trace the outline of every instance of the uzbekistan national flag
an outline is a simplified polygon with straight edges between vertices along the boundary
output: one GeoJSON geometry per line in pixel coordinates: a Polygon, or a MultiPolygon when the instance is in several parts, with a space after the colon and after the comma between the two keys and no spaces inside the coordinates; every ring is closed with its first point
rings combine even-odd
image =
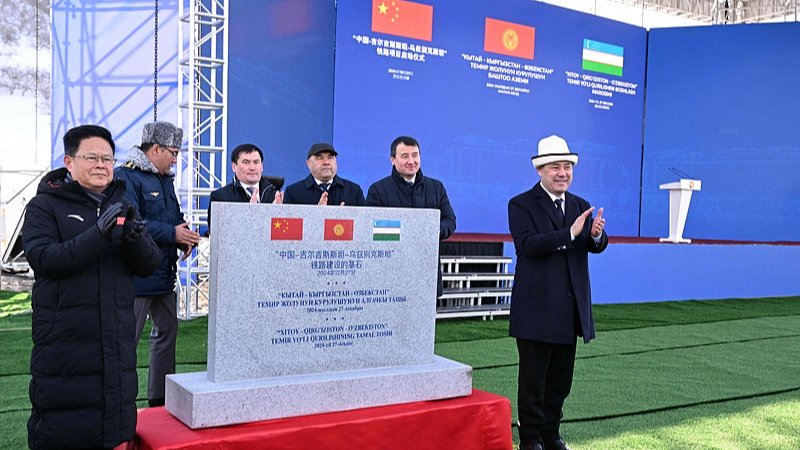
{"type": "Polygon", "coordinates": [[[426,41],[432,41],[433,6],[425,4],[400,0],[372,0],[372,31],[426,41]]]}
{"type": "Polygon", "coordinates": [[[303,218],[272,218],[271,223],[271,240],[302,240],[303,232],[303,218]]]}
{"type": "Polygon", "coordinates": [[[373,228],[373,241],[400,241],[400,232],[401,222],[398,220],[375,220],[373,228]]]}
{"type": "Polygon", "coordinates": [[[324,240],[330,240],[351,241],[353,240],[354,220],[326,219],[324,223],[324,240]]]}
{"type": "Polygon", "coordinates": [[[583,44],[582,69],[611,75],[622,76],[623,71],[624,51],[623,47],[592,40],[584,39],[583,44]]]}
{"type": "Polygon", "coordinates": [[[490,18],[487,17],[485,23],[485,30],[484,51],[496,53],[528,59],[534,60],[534,52],[535,28],[523,25],[490,18]]]}

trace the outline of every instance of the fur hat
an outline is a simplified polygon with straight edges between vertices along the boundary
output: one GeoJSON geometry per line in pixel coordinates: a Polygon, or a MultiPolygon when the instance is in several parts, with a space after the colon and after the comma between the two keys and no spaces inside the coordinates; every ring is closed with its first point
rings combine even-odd
{"type": "Polygon", "coordinates": [[[576,165],[578,161],[578,154],[571,153],[565,140],[559,136],[553,135],[539,141],[538,148],[538,155],[531,158],[534,167],[538,168],[547,164],[559,161],[566,161],[576,165]]]}
{"type": "Polygon", "coordinates": [[[158,121],[144,124],[142,136],[142,145],[149,144],[157,144],[163,147],[176,148],[181,148],[183,134],[183,130],[169,122],[158,121]]]}

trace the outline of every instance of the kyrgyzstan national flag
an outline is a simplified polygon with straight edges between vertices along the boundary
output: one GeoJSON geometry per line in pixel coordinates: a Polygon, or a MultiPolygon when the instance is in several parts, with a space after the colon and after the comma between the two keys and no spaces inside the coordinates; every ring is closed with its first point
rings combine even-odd
{"type": "Polygon", "coordinates": [[[302,240],[303,232],[303,218],[272,218],[271,223],[271,240],[302,240]]]}
{"type": "Polygon", "coordinates": [[[398,0],[372,0],[372,31],[427,41],[432,41],[433,6],[420,3],[398,0]]]}
{"type": "Polygon", "coordinates": [[[484,51],[491,52],[533,60],[534,52],[535,28],[510,22],[493,19],[486,17],[485,32],[484,51]]]}
{"type": "Polygon", "coordinates": [[[324,226],[324,240],[344,240],[351,241],[353,240],[354,220],[340,219],[326,219],[324,226]]]}

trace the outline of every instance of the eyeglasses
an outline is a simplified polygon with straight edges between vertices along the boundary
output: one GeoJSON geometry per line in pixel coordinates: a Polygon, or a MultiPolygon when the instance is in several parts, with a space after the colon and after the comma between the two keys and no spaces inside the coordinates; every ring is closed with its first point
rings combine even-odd
{"type": "Polygon", "coordinates": [[[80,158],[84,159],[88,163],[95,164],[100,161],[107,165],[112,165],[116,163],[117,159],[110,156],[104,156],[102,157],[98,155],[94,154],[88,154],[86,155],[68,155],[74,158],[80,158]]]}
{"type": "Polygon", "coordinates": [[[180,150],[178,149],[173,150],[167,147],[163,147],[162,145],[162,148],[166,149],[174,158],[178,158],[179,156],[180,150]]]}

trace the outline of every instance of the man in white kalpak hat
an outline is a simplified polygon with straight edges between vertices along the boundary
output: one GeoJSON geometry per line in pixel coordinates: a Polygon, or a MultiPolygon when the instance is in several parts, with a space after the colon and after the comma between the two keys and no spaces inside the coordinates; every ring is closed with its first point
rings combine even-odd
{"type": "Polygon", "coordinates": [[[570,391],[574,369],[577,336],[588,342],[595,337],[588,267],[588,254],[604,252],[609,238],[604,231],[603,207],[599,209],[597,217],[592,217],[593,207],[585,200],[568,192],[579,155],[571,152],[563,138],[554,135],[540,140],[537,155],[531,159],[541,179],[533,188],[511,199],[508,205],[509,228],[513,238],[517,255],[510,320],[510,335],[516,338],[519,356],[518,401],[519,433],[522,450],[569,450],[559,432],[563,404],[570,391]]]}

